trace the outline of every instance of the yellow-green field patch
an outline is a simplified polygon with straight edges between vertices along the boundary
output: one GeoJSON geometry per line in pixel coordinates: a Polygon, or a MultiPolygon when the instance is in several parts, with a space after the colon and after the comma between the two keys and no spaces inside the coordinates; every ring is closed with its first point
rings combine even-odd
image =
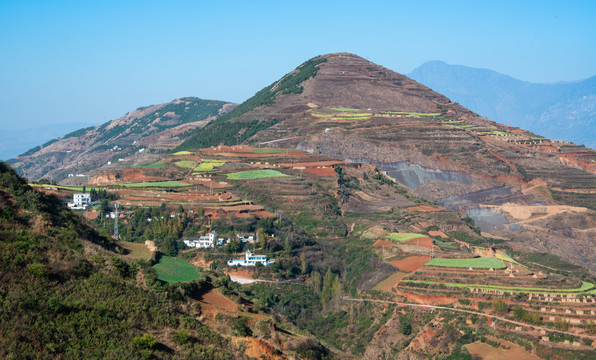
{"type": "Polygon", "coordinates": [[[206,172],[214,170],[214,169],[223,165],[228,161],[224,160],[209,160],[203,159],[200,164],[194,168],[195,173],[196,172],[206,172]]]}
{"type": "Polygon", "coordinates": [[[488,258],[481,257],[477,258],[457,259],[449,259],[435,258],[430,260],[425,266],[450,267],[459,268],[465,268],[488,269],[492,268],[495,269],[502,269],[506,268],[506,265],[498,259],[494,258],[488,258]]]}
{"type": "Polygon", "coordinates": [[[191,169],[195,167],[196,166],[196,162],[195,161],[187,160],[182,160],[174,163],[176,166],[184,168],[189,168],[191,169]]]}
{"type": "Polygon", "coordinates": [[[192,152],[188,151],[181,151],[171,154],[175,156],[184,155],[192,155],[192,152]]]}
{"type": "Polygon", "coordinates": [[[403,242],[409,240],[422,237],[428,237],[425,235],[414,233],[390,233],[390,234],[386,236],[386,238],[395,241],[399,242],[403,242]]]}
{"type": "Polygon", "coordinates": [[[281,177],[285,177],[290,176],[280,172],[276,170],[268,169],[263,169],[265,170],[260,170],[246,171],[227,174],[227,179],[238,180],[258,179],[260,178],[281,177]]]}

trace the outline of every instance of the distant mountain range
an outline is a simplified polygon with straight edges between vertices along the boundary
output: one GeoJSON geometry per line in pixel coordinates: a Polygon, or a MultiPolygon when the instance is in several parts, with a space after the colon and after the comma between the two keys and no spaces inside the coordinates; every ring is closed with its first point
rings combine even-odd
{"type": "Polygon", "coordinates": [[[596,148],[596,76],[581,81],[544,84],[525,82],[491,70],[474,68],[458,65],[452,65],[439,61],[430,61],[413,70],[408,76],[457,102],[484,117],[509,125],[523,128],[555,140],[564,140],[596,148]]]}

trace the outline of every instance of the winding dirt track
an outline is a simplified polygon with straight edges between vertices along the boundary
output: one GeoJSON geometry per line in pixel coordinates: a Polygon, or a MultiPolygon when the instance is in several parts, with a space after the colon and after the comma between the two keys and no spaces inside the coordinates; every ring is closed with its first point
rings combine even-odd
{"type": "Polygon", "coordinates": [[[452,311],[466,313],[481,316],[488,318],[494,319],[524,327],[527,327],[538,330],[543,330],[551,332],[555,332],[589,339],[596,340],[596,336],[592,336],[583,334],[578,334],[549,328],[545,327],[532,325],[508,319],[501,317],[474,311],[440,306],[417,304],[383,300],[342,297],[342,299],[346,301],[365,302],[372,302],[390,304],[394,304],[400,306],[404,306],[419,307],[433,310],[435,309],[452,311]]]}

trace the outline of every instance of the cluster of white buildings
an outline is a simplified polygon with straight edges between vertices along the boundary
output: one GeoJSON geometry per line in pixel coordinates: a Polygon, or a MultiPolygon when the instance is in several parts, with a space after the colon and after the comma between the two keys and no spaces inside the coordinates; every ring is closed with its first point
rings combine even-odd
{"type": "Polygon", "coordinates": [[[201,248],[213,248],[216,246],[221,246],[225,244],[227,239],[224,237],[218,237],[218,233],[212,232],[207,235],[199,237],[198,239],[187,239],[183,240],[184,244],[188,247],[201,248]]]}

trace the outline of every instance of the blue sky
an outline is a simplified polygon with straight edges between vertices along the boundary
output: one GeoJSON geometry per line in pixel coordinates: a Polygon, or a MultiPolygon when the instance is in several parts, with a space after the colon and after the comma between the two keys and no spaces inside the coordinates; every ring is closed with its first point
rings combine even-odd
{"type": "Polygon", "coordinates": [[[169,101],[182,96],[192,96],[241,102],[311,57],[321,54],[342,51],[352,52],[393,70],[406,74],[428,60],[441,60],[449,63],[491,69],[526,81],[543,82],[580,80],[596,74],[596,1],[343,1],[45,1],[3,0],[0,5],[0,101],[2,130],[12,130],[69,122],[98,124],[118,117],[141,106],[169,101]]]}

